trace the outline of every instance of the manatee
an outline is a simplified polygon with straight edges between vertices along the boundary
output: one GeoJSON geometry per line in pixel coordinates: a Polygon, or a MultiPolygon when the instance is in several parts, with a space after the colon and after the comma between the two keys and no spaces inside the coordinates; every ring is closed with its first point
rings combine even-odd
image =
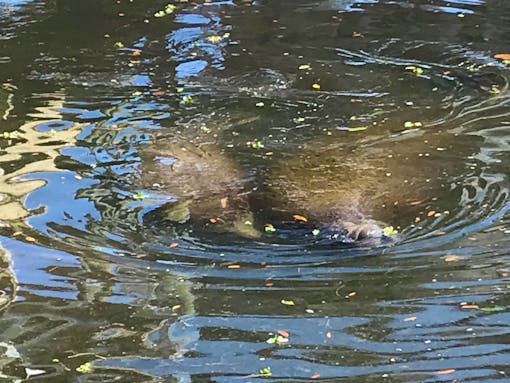
{"type": "Polygon", "coordinates": [[[358,139],[339,140],[340,134],[316,138],[302,144],[300,148],[275,159],[267,174],[256,204],[260,210],[266,209],[265,215],[282,217],[282,212],[288,212],[287,217],[297,214],[306,217],[308,227],[316,227],[322,236],[341,242],[392,242],[403,237],[397,235],[389,239],[388,234],[390,226],[403,228],[413,223],[423,201],[430,201],[438,206],[448,201],[438,201],[436,196],[451,193],[454,176],[464,174],[459,167],[465,166],[464,162],[454,159],[468,156],[477,150],[476,138],[463,137],[461,148],[456,147],[456,135],[438,130],[419,129],[400,135],[385,134],[377,137],[360,134],[358,139]]]}
{"type": "MultiPolygon", "coordinates": [[[[141,187],[155,189],[171,197],[171,201],[148,213],[144,218],[146,223],[158,225],[171,225],[188,224],[213,231],[232,232],[248,238],[258,237],[260,233],[252,228],[253,219],[249,204],[249,179],[235,162],[231,160],[217,141],[216,129],[225,129],[211,124],[207,126],[201,124],[197,127],[190,124],[185,133],[175,130],[168,134],[157,137],[154,142],[141,152],[141,187]],[[192,130],[197,134],[189,134],[192,130]]],[[[231,123],[225,118],[220,120],[225,125],[231,123]]],[[[236,123],[245,123],[251,119],[245,119],[236,123]]]]}

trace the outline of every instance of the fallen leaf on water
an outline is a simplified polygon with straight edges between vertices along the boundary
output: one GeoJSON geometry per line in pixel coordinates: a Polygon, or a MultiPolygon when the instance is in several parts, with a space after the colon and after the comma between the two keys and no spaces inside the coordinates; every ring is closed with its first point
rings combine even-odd
{"type": "Polygon", "coordinates": [[[322,89],[321,88],[320,84],[316,83],[314,83],[313,85],[312,83],[312,88],[318,90],[322,89]]]}
{"type": "Polygon", "coordinates": [[[443,258],[445,262],[455,262],[463,259],[463,257],[455,255],[447,255],[443,258]]]}
{"type": "Polygon", "coordinates": [[[266,287],[270,287],[274,286],[274,283],[271,282],[267,282],[263,285],[266,287]]]}
{"type": "Polygon", "coordinates": [[[487,307],[483,307],[479,309],[485,312],[497,312],[506,310],[506,307],[500,306],[489,306],[487,307]]]}
{"type": "Polygon", "coordinates": [[[301,70],[306,70],[311,69],[311,66],[307,64],[303,64],[299,66],[298,69],[301,70]]]}
{"type": "Polygon", "coordinates": [[[173,242],[169,244],[170,249],[171,248],[174,248],[179,246],[179,243],[175,242],[173,242]]]}
{"type": "Polygon", "coordinates": [[[264,227],[265,232],[268,233],[272,233],[276,232],[276,228],[271,224],[266,224],[264,227]]]}
{"type": "Polygon", "coordinates": [[[315,236],[317,236],[320,232],[320,230],[318,229],[313,229],[312,231],[312,235],[315,236]]]}
{"type": "Polygon", "coordinates": [[[141,50],[135,49],[137,50],[132,51],[132,56],[140,56],[141,54],[141,50]]]}
{"type": "Polygon", "coordinates": [[[442,369],[444,370],[440,370],[436,371],[436,374],[441,375],[450,374],[455,372],[457,370],[453,369],[442,369]]]}
{"type": "Polygon", "coordinates": [[[508,277],[510,274],[507,270],[503,270],[499,269],[501,270],[496,270],[497,274],[501,277],[508,277]]]}
{"type": "Polygon", "coordinates": [[[312,375],[311,374],[310,379],[317,379],[321,376],[320,375],[319,373],[316,373],[312,375]]]}
{"type": "Polygon", "coordinates": [[[464,304],[466,305],[461,305],[461,309],[479,309],[479,306],[474,304],[464,304]]]}
{"type": "Polygon", "coordinates": [[[327,333],[326,331],[326,338],[330,339],[331,337],[332,339],[332,333],[328,331],[327,333]]]}
{"type": "Polygon", "coordinates": [[[264,102],[258,102],[254,105],[257,107],[264,107],[265,103],[264,105],[264,102]]]}
{"type": "Polygon", "coordinates": [[[432,210],[428,212],[427,215],[429,217],[431,217],[435,215],[436,213],[436,211],[432,210]]]}
{"type": "Polygon", "coordinates": [[[393,226],[386,226],[388,227],[384,227],[383,231],[383,235],[387,237],[393,236],[399,233],[398,232],[393,226]]]}
{"type": "Polygon", "coordinates": [[[357,293],[358,292],[352,291],[348,293],[347,296],[348,297],[354,297],[357,293]]]}
{"type": "Polygon", "coordinates": [[[177,305],[172,306],[172,311],[174,311],[174,312],[182,307],[181,306],[180,304],[175,304],[177,305]]]}
{"type": "Polygon", "coordinates": [[[294,214],[292,217],[296,220],[299,221],[306,222],[308,221],[306,217],[303,216],[298,214],[294,214]]]}
{"type": "Polygon", "coordinates": [[[272,374],[270,366],[259,370],[259,375],[262,377],[270,377],[272,374]]]}
{"type": "Polygon", "coordinates": [[[295,304],[293,300],[290,300],[282,299],[281,302],[283,305],[294,306],[295,304]]]}
{"type": "Polygon", "coordinates": [[[283,337],[287,338],[289,337],[289,333],[287,331],[283,330],[277,330],[277,333],[283,337]]]}
{"type": "Polygon", "coordinates": [[[499,59],[506,60],[510,60],[510,53],[498,53],[500,54],[496,54],[495,53],[494,58],[499,59]]]}
{"type": "Polygon", "coordinates": [[[217,223],[217,222],[216,218],[209,218],[209,222],[213,224],[217,223]]]}
{"type": "Polygon", "coordinates": [[[225,197],[220,199],[220,205],[222,209],[226,209],[228,205],[228,197],[225,197]]]}
{"type": "Polygon", "coordinates": [[[82,373],[89,373],[93,371],[92,363],[88,362],[86,363],[85,363],[76,368],[76,371],[82,373]]]}
{"type": "Polygon", "coordinates": [[[419,205],[423,203],[423,200],[412,200],[414,201],[409,201],[409,205],[414,206],[419,205]]]}
{"type": "Polygon", "coordinates": [[[25,240],[28,242],[34,242],[37,240],[33,237],[29,236],[25,236],[25,240]]]}
{"type": "Polygon", "coordinates": [[[13,237],[21,235],[23,233],[21,231],[17,231],[12,234],[13,237]]]}
{"type": "Polygon", "coordinates": [[[212,36],[208,36],[207,35],[206,40],[212,43],[217,43],[221,42],[223,38],[220,36],[214,35],[212,36]]]}
{"type": "Polygon", "coordinates": [[[405,321],[414,321],[418,318],[415,316],[410,316],[412,317],[408,317],[403,320],[405,321]]]}
{"type": "Polygon", "coordinates": [[[348,131],[351,132],[355,132],[367,130],[369,128],[366,126],[358,126],[356,127],[352,127],[348,128],[348,131]]]}
{"type": "Polygon", "coordinates": [[[363,35],[359,32],[352,32],[352,37],[360,37],[363,35]]]}
{"type": "Polygon", "coordinates": [[[239,269],[242,267],[238,264],[230,264],[226,267],[229,269],[239,269]]]}

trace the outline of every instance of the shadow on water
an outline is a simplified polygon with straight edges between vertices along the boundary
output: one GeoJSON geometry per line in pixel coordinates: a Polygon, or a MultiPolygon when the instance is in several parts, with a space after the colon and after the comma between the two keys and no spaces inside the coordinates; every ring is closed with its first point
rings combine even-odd
{"type": "Polygon", "coordinates": [[[0,2],[2,35],[0,106],[0,325],[0,376],[7,381],[229,382],[234,381],[437,382],[444,381],[494,382],[508,380],[509,186],[508,182],[509,128],[508,63],[493,56],[505,52],[510,8],[502,1],[356,1],[230,1],[157,3],[94,1],[0,2]],[[374,219],[399,231],[388,241],[351,241],[345,232],[329,231],[340,217],[374,219]]]}

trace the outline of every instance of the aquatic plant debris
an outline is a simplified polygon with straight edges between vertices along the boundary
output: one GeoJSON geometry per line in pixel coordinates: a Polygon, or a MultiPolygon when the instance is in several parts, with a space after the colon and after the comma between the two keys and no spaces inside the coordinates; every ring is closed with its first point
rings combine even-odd
{"type": "Polygon", "coordinates": [[[271,344],[281,345],[282,344],[288,343],[289,341],[288,337],[285,337],[279,334],[274,334],[274,335],[267,339],[266,342],[266,343],[271,344]]]}
{"type": "Polygon", "coordinates": [[[404,127],[407,128],[422,127],[423,125],[422,123],[418,121],[415,122],[411,121],[408,121],[404,122],[404,127]]]}
{"type": "Polygon", "coordinates": [[[216,35],[206,36],[206,40],[212,43],[218,43],[222,41],[224,37],[216,35]]]}
{"type": "Polygon", "coordinates": [[[93,372],[93,368],[91,362],[86,362],[88,363],[85,363],[76,368],[76,371],[82,373],[89,373],[93,372]]]}
{"type": "Polygon", "coordinates": [[[424,69],[420,67],[414,66],[408,66],[404,69],[411,71],[416,75],[418,76],[424,73],[424,69]]]}
{"type": "Polygon", "coordinates": [[[281,302],[283,305],[292,306],[296,305],[294,304],[296,303],[292,300],[282,299],[281,302]]]}
{"type": "Polygon", "coordinates": [[[292,217],[296,220],[299,221],[306,222],[309,220],[306,217],[298,214],[294,214],[292,217]]]}
{"type": "Polygon", "coordinates": [[[271,369],[270,367],[266,367],[259,370],[259,375],[262,377],[271,377],[272,375],[271,369]]]}
{"type": "Polygon", "coordinates": [[[266,233],[272,233],[276,232],[276,229],[272,224],[268,223],[269,224],[265,224],[264,229],[266,233]]]}
{"type": "Polygon", "coordinates": [[[161,10],[156,12],[153,17],[160,18],[170,14],[174,12],[176,8],[176,6],[172,4],[167,4],[164,9],[161,10]]]}
{"type": "Polygon", "coordinates": [[[385,226],[383,230],[383,234],[388,237],[393,236],[399,233],[398,232],[393,226],[385,226]]]}
{"type": "Polygon", "coordinates": [[[141,200],[147,197],[147,196],[143,191],[140,191],[136,192],[136,193],[132,195],[132,198],[136,200],[141,200]]]}
{"type": "Polygon", "coordinates": [[[348,128],[348,131],[351,132],[357,132],[366,130],[369,128],[366,126],[358,126],[356,127],[352,127],[348,128]]]}

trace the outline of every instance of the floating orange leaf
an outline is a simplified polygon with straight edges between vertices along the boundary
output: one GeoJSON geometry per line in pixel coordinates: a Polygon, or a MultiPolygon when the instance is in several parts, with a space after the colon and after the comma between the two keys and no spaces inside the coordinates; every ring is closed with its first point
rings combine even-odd
{"type": "Polygon", "coordinates": [[[505,60],[510,60],[510,53],[500,53],[493,56],[495,57],[493,58],[505,60]]]}
{"type": "Polygon", "coordinates": [[[135,49],[137,50],[132,51],[132,56],[140,56],[141,54],[141,50],[135,49]]]}
{"type": "Polygon", "coordinates": [[[463,259],[463,257],[455,255],[447,255],[444,257],[444,261],[447,262],[455,262],[463,259]]]}
{"type": "Polygon", "coordinates": [[[317,379],[321,376],[320,375],[319,373],[316,373],[312,375],[311,374],[310,379],[317,379]]]}
{"type": "Polygon", "coordinates": [[[13,237],[21,235],[23,233],[21,231],[17,231],[12,234],[13,237]]]}
{"type": "Polygon", "coordinates": [[[436,213],[436,211],[432,210],[428,212],[427,215],[429,217],[434,216],[436,213]]]}
{"type": "Polygon", "coordinates": [[[281,336],[285,338],[288,338],[289,337],[289,333],[287,331],[283,330],[277,330],[277,333],[281,336]]]}
{"type": "Polygon", "coordinates": [[[37,240],[33,237],[29,236],[25,236],[25,240],[28,242],[34,242],[37,240]]]}
{"type": "Polygon", "coordinates": [[[466,304],[461,306],[462,309],[479,309],[479,306],[474,304],[466,304]]]}
{"type": "Polygon", "coordinates": [[[169,247],[172,248],[178,247],[180,245],[176,242],[173,242],[169,244],[169,247]]]}
{"type": "Polygon", "coordinates": [[[413,201],[409,201],[409,205],[414,206],[422,204],[424,202],[421,200],[411,200],[413,201]]]}
{"type": "Polygon", "coordinates": [[[293,217],[295,220],[299,221],[306,222],[308,221],[306,217],[303,216],[298,214],[294,214],[293,217]]]}
{"type": "Polygon", "coordinates": [[[354,297],[357,293],[358,292],[352,291],[348,293],[347,296],[348,297],[354,297]]]}
{"type": "Polygon", "coordinates": [[[271,282],[267,282],[263,285],[266,287],[271,287],[275,284],[271,282]]]}
{"type": "Polygon", "coordinates": [[[450,374],[455,372],[457,370],[453,369],[445,369],[437,371],[436,370],[436,374],[441,375],[450,374]]]}
{"type": "Polygon", "coordinates": [[[227,267],[227,268],[232,269],[238,269],[242,267],[238,264],[229,264],[227,267]]]}
{"type": "Polygon", "coordinates": [[[217,219],[215,218],[209,218],[209,222],[213,224],[217,223],[217,219]]]}
{"type": "Polygon", "coordinates": [[[405,321],[414,321],[418,318],[415,316],[410,316],[412,317],[408,317],[403,320],[405,321]]]}

